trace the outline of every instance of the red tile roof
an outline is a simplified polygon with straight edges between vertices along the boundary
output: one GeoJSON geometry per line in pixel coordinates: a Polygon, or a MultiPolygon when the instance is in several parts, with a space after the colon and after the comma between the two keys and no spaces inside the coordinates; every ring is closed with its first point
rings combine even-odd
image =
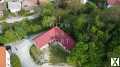
{"type": "Polygon", "coordinates": [[[110,5],[120,5],[120,0],[107,0],[107,3],[110,5]]]}
{"type": "Polygon", "coordinates": [[[56,41],[60,42],[66,49],[70,49],[74,47],[74,43],[75,43],[73,39],[71,37],[58,27],[55,27],[51,29],[47,32],[40,36],[38,36],[32,40],[34,41],[36,46],[39,48],[43,47],[45,45],[50,42],[55,40],[56,41]]]}
{"type": "Polygon", "coordinates": [[[4,51],[6,51],[5,47],[0,47],[0,67],[6,67],[6,52],[4,51]]]}

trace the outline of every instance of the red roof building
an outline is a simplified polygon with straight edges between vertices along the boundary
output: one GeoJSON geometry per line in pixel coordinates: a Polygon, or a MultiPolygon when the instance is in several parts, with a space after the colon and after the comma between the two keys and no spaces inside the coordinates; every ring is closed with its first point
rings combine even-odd
{"type": "Polygon", "coordinates": [[[63,45],[65,49],[70,49],[74,47],[74,43],[75,43],[73,39],[66,33],[58,27],[55,27],[51,29],[47,32],[39,36],[38,36],[35,38],[33,40],[35,44],[38,48],[42,48],[43,47],[47,44],[53,42],[58,42],[62,44],[62,47],[63,45]]]}
{"type": "Polygon", "coordinates": [[[6,67],[6,49],[4,47],[0,47],[0,67],[6,67]]]}
{"type": "Polygon", "coordinates": [[[1,42],[0,45],[0,67],[10,67],[11,66],[10,63],[10,55],[8,51],[6,50],[6,46],[5,48],[1,42]]]}
{"type": "Polygon", "coordinates": [[[108,5],[114,6],[119,5],[120,5],[120,0],[107,0],[108,5]]]}

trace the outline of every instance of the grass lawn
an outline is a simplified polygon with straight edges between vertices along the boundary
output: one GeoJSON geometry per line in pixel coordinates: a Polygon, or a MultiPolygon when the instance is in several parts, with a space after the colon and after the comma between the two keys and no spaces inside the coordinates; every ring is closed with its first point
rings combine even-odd
{"type": "Polygon", "coordinates": [[[11,63],[12,67],[22,67],[21,64],[20,60],[18,56],[14,54],[12,54],[11,57],[10,61],[11,59],[11,63]]]}

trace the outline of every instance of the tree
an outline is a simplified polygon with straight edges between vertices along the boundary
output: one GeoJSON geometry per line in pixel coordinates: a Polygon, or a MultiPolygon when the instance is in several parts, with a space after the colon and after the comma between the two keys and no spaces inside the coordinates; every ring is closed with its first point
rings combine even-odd
{"type": "Polygon", "coordinates": [[[54,12],[54,7],[52,3],[48,3],[48,4],[42,7],[41,6],[40,12],[41,16],[51,16],[54,12]]]}
{"type": "Polygon", "coordinates": [[[9,30],[5,32],[4,36],[7,42],[12,42],[17,40],[18,39],[14,31],[11,31],[9,30]]]}
{"type": "Polygon", "coordinates": [[[45,27],[53,27],[55,23],[54,21],[57,19],[53,16],[44,16],[42,22],[42,26],[45,27]]]}
{"type": "Polygon", "coordinates": [[[77,14],[80,9],[81,5],[81,4],[80,0],[69,0],[65,3],[67,3],[66,9],[67,7],[73,14],[77,14]]]}
{"type": "Polygon", "coordinates": [[[78,17],[73,23],[75,29],[80,31],[82,28],[83,30],[83,26],[87,23],[86,19],[87,15],[84,14],[79,16],[78,17]]]}
{"type": "Polygon", "coordinates": [[[16,26],[15,25],[14,30],[15,32],[19,39],[20,39],[24,38],[27,34],[27,33],[22,27],[16,26]]]}
{"type": "Polygon", "coordinates": [[[105,58],[106,63],[106,67],[108,67],[110,63],[111,62],[106,62],[111,60],[109,59],[112,57],[119,57],[120,56],[119,51],[119,42],[120,38],[119,40],[120,36],[119,33],[120,33],[119,28],[120,30],[120,26],[119,21],[120,23],[119,17],[120,19],[119,12],[120,10],[118,8],[120,7],[115,7],[111,8],[108,8],[101,12],[103,13],[100,14],[100,18],[101,20],[104,24],[102,30],[103,28],[106,35],[103,42],[105,46],[105,54],[106,52],[105,56],[106,60],[105,58]]]}
{"type": "Polygon", "coordinates": [[[88,62],[87,57],[88,59],[88,54],[86,53],[88,49],[88,45],[84,44],[86,43],[81,42],[79,43],[77,43],[75,48],[74,48],[69,56],[67,61],[71,64],[75,65],[77,67],[81,67],[83,63],[87,63],[88,62]],[[87,54],[84,54],[85,53],[87,54]]]}
{"type": "Polygon", "coordinates": [[[104,9],[100,12],[98,8],[93,8],[95,9],[93,13],[92,11],[94,10],[92,8],[91,10],[93,10],[89,12],[89,13],[82,14],[79,16],[77,18],[72,25],[73,25],[74,32],[75,38],[77,42],[76,46],[73,48],[68,58],[68,63],[70,63],[76,65],[76,67],[105,67],[109,67],[110,62],[109,62],[111,57],[118,57],[120,56],[119,51],[119,43],[120,37],[119,32],[120,34],[119,28],[120,30],[120,24],[118,23],[120,20],[118,18],[120,17],[118,13],[119,13],[119,9],[117,8],[112,8],[104,9]],[[114,10],[116,11],[113,11],[114,10]],[[87,50],[84,50],[85,49],[87,50]]]}
{"type": "Polygon", "coordinates": [[[102,44],[91,42],[90,43],[86,42],[78,42],[76,45],[76,46],[72,51],[68,58],[68,62],[75,65],[77,67],[103,67],[104,66],[103,63],[102,58],[104,55],[104,53],[102,49],[103,49],[103,48],[102,44]]]}
{"type": "Polygon", "coordinates": [[[0,36],[0,43],[6,43],[7,41],[7,40],[4,36],[0,36]]]}

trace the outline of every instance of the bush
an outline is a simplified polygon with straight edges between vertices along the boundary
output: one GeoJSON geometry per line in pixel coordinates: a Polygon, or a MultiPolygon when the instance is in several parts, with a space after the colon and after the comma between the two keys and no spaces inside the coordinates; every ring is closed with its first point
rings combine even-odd
{"type": "Polygon", "coordinates": [[[20,64],[20,60],[18,56],[14,54],[12,54],[11,57],[10,61],[11,59],[11,63],[12,67],[22,67],[21,62],[20,64]]]}

